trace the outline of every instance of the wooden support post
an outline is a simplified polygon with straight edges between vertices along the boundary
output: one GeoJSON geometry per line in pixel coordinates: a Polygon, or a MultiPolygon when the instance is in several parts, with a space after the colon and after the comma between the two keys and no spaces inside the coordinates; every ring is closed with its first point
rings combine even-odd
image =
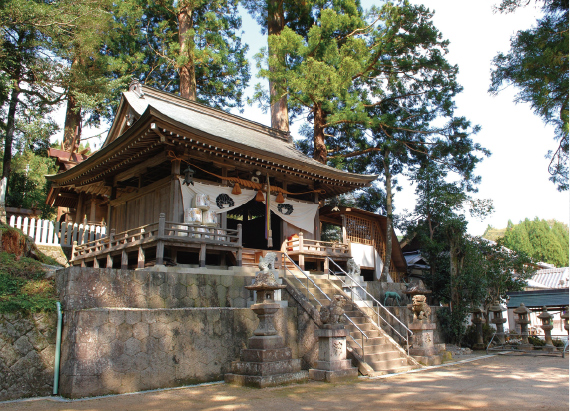
{"type": "Polygon", "coordinates": [[[298,242],[299,240],[299,267],[303,270],[305,270],[305,265],[304,256],[303,251],[304,253],[304,243],[303,238],[304,236],[302,231],[300,231],[298,237],[299,237],[298,242]]]}
{"type": "Polygon", "coordinates": [[[78,224],[81,224],[83,220],[83,209],[85,193],[79,193],[78,204],[77,204],[75,220],[74,222],[78,224]]]}
{"type": "Polygon", "coordinates": [[[201,267],[205,267],[206,263],[206,245],[205,243],[201,243],[200,247],[199,260],[199,266],[201,267]]]}
{"type": "Polygon", "coordinates": [[[126,251],[127,250],[123,250],[121,254],[121,269],[128,269],[128,255],[126,251]]]}
{"type": "Polygon", "coordinates": [[[325,257],[323,267],[324,265],[323,273],[327,275],[329,274],[329,261],[327,257],[325,257]]]}
{"type": "Polygon", "coordinates": [[[172,200],[171,209],[171,217],[173,222],[183,222],[183,216],[184,212],[182,202],[180,183],[179,178],[181,166],[181,160],[175,160],[171,162],[171,202],[172,200]]]}
{"type": "Polygon", "coordinates": [[[92,195],[91,197],[90,212],[89,220],[93,223],[96,219],[96,209],[97,203],[95,195],[92,195]]]}
{"type": "Polygon", "coordinates": [[[156,265],[162,265],[164,257],[164,243],[163,239],[165,235],[165,213],[160,213],[159,217],[158,234],[158,239],[156,251],[156,265]]]}
{"type": "MultiPolygon", "coordinates": [[[[145,252],[142,246],[143,245],[140,245],[138,251],[138,259],[137,268],[144,268],[145,264],[145,252]]],[[[140,239],[143,240],[145,235],[145,230],[143,229],[145,228],[141,229],[141,234],[140,239]]]]}
{"type": "Polygon", "coordinates": [[[348,243],[346,225],[346,215],[342,214],[344,215],[341,215],[342,223],[342,242],[343,244],[347,244],[348,243]]]}
{"type": "Polygon", "coordinates": [[[95,268],[99,268],[99,262],[97,258],[95,256],[93,263],[93,267],[95,268]]]}
{"type": "Polygon", "coordinates": [[[111,229],[109,234],[108,241],[108,249],[106,265],[107,268],[113,268],[113,259],[111,253],[111,251],[114,239],[115,233],[115,229],[111,229]]]}
{"type": "Polygon", "coordinates": [[[242,265],[242,252],[243,254],[242,245],[242,224],[238,224],[237,227],[238,235],[238,239],[237,243],[239,248],[236,254],[237,265],[241,267],[242,265]]]}

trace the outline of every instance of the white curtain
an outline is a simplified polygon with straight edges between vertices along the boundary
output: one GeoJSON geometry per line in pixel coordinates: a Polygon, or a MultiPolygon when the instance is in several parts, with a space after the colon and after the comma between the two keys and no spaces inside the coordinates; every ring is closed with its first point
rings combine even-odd
{"type": "Polygon", "coordinates": [[[223,213],[241,206],[254,198],[257,192],[253,190],[246,190],[242,189],[242,194],[238,195],[232,194],[232,187],[203,184],[196,182],[192,185],[187,185],[183,184],[184,179],[180,178],[180,183],[182,195],[184,210],[192,206],[192,200],[196,194],[202,194],[206,196],[208,204],[211,210],[217,213],[223,213]]]}
{"type": "MultiPolygon", "coordinates": [[[[202,194],[207,196],[207,202],[211,210],[217,213],[222,213],[237,208],[255,198],[257,191],[250,189],[241,189],[242,193],[239,195],[232,194],[232,187],[203,184],[196,182],[192,185],[187,185],[183,184],[184,179],[180,178],[180,183],[183,201],[184,210],[192,206],[192,200],[196,194],[202,194]]],[[[271,195],[270,210],[285,221],[297,227],[310,233],[314,233],[314,221],[316,213],[318,209],[318,204],[305,203],[286,198],[283,204],[276,203],[276,196],[271,195]]]]}

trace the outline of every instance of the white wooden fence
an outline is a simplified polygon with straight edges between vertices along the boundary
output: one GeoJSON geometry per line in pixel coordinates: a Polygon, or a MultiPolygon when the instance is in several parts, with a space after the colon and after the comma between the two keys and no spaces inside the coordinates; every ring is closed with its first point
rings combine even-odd
{"type": "Polygon", "coordinates": [[[106,236],[106,227],[79,224],[63,223],[18,216],[19,217],[11,216],[8,224],[23,231],[23,233],[31,237],[37,245],[51,245],[72,246],[75,241],[79,245],[91,241],[97,240],[106,236]]]}

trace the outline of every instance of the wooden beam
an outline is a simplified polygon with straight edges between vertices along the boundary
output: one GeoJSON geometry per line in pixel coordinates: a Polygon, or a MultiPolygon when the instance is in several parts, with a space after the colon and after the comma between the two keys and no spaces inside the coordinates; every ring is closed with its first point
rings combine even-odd
{"type": "Polygon", "coordinates": [[[119,181],[123,181],[142,174],[147,170],[169,160],[166,151],[162,151],[161,153],[123,172],[118,174],[113,178],[112,183],[115,183],[119,181]]]}

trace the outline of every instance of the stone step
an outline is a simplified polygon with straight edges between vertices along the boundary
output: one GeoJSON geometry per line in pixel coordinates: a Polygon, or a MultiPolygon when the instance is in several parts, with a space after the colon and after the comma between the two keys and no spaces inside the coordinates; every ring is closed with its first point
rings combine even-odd
{"type": "Polygon", "coordinates": [[[348,321],[345,322],[345,328],[351,332],[355,331],[359,331],[358,328],[363,331],[365,332],[370,331],[377,331],[377,329],[374,325],[369,322],[361,322],[359,323],[354,320],[355,319],[348,317],[352,320],[356,326],[351,323],[348,321]]]}
{"type": "Polygon", "coordinates": [[[392,360],[399,359],[403,358],[401,352],[397,351],[386,351],[371,353],[367,353],[365,349],[364,358],[366,362],[370,364],[376,362],[392,360]]]}
{"type": "Polygon", "coordinates": [[[408,367],[409,365],[406,358],[401,357],[387,360],[374,361],[366,362],[376,371],[384,371],[389,373],[396,372],[393,370],[400,369],[403,367],[408,367]]]}
{"type": "MultiPolygon", "coordinates": [[[[366,335],[370,338],[383,338],[383,337],[378,330],[367,330],[369,331],[365,331],[366,335]]],[[[358,339],[359,339],[361,335],[360,331],[350,331],[350,334],[353,338],[358,339]]],[[[347,328],[346,325],[345,328],[347,328]]]]}
{"type": "Polygon", "coordinates": [[[375,371],[372,373],[368,375],[371,377],[375,377],[388,374],[394,374],[406,372],[415,369],[419,367],[411,365],[407,365],[405,366],[404,366],[392,368],[375,371]]]}
{"type": "MultiPolygon", "coordinates": [[[[392,344],[387,343],[383,343],[374,345],[367,345],[365,341],[364,349],[365,347],[365,354],[372,354],[386,351],[390,351],[394,348],[392,344]]],[[[351,348],[355,350],[358,355],[362,356],[362,351],[360,347],[359,347],[349,338],[347,341],[351,348]]],[[[359,345],[361,341],[357,339],[359,345]]]]}

